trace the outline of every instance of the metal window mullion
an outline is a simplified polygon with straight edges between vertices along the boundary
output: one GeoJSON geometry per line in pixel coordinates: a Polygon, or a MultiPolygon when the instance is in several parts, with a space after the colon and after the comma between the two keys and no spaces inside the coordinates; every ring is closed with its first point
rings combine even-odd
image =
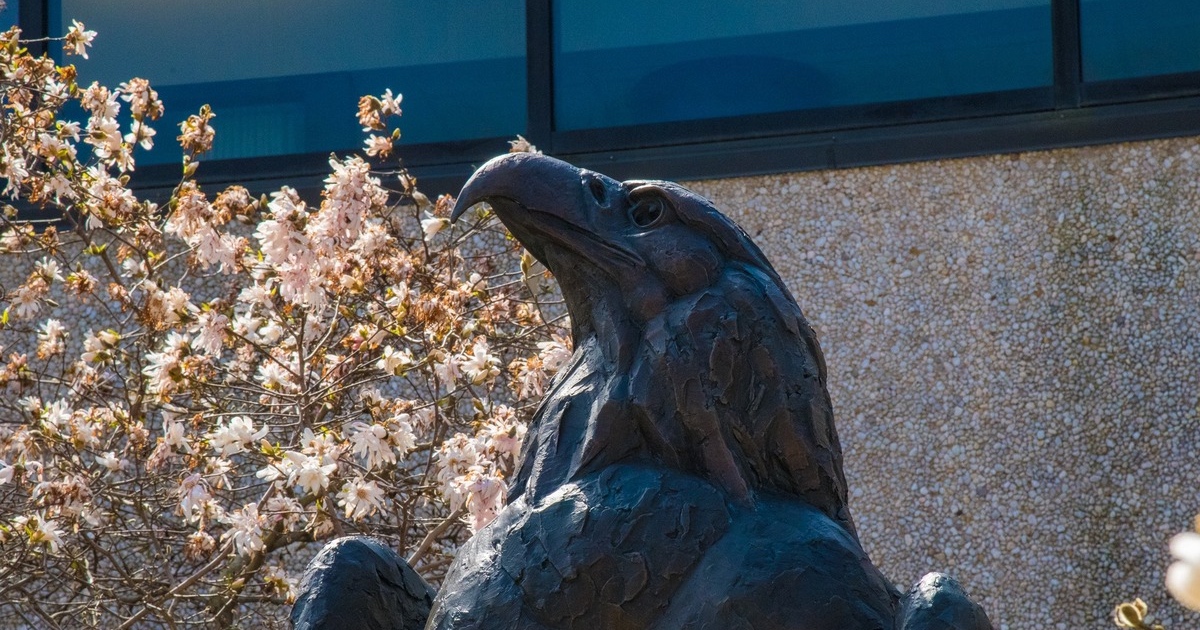
{"type": "Polygon", "coordinates": [[[528,105],[527,138],[544,151],[553,152],[553,79],[552,56],[553,43],[552,20],[552,0],[526,0],[527,74],[527,93],[528,105]]]}
{"type": "Polygon", "coordinates": [[[1082,77],[1080,23],[1080,0],[1051,0],[1051,13],[1055,109],[1070,109],[1079,107],[1081,103],[1082,77]]]}
{"type": "Polygon", "coordinates": [[[48,49],[47,44],[44,39],[49,36],[49,0],[21,0],[19,4],[18,23],[22,32],[22,39],[35,40],[42,40],[29,43],[28,48],[34,56],[45,53],[48,49]]]}

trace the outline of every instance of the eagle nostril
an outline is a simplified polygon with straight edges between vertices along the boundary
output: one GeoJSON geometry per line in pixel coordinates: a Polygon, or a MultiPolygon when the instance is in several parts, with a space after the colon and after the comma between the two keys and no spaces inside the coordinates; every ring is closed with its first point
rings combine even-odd
{"type": "Polygon", "coordinates": [[[598,203],[602,205],[606,204],[607,200],[607,191],[605,185],[599,178],[591,177],[588,182],[589,190],[598,203]]]}

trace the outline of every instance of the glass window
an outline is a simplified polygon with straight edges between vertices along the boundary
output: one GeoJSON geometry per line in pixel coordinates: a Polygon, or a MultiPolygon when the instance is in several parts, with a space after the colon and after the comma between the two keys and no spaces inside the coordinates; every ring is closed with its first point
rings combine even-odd
{"type": "Polygon", "coordinates": [[[0,31],[6,31],[13,26],[18,24],[19,18],[19,0],[8,0],[0,10],[0,31]]]}
{"type": "Polygon", "coordinates": [[[810,0],[721,0],[699,4],[682,0],[647,2],[642,0],[556,0],[553,6],[554,31],[555,122],[558,130],[583,129],[872,103],[1046,86],[1053,83],[1050,0],[857,0],[853,2],[817,2],[810,0]]]}
{"type": "Polygon", "coordinates": [[[1200,71],[1200,7],[1195,0],[1082,0],[1080,10],[1084,80],[1100,81],[1185,72],[1200,71]]]}
{"type": "Polygon", "coordinates": [[[363,94],[380,94],[387,88],[403,95],[402,144],[436,142],[520,134],[527,128],[524,0],[473,2],[370,0],[331,2],[324,0],[205,0],[198,2],[164,2],[160,0],[58,0],[50,19],[63,33],[74,18],[99,33],[87,61],[74,57],[82,84],[96,79],[111,87],[136,75],[149,79],[166,105],[155,149],[138,163],[177,162],[181,155],[171,127],[209,102],[215,111],[216,143],[211,158],[266,156],[361,148],[363,136],[356,119],[357,99],[363,94]]]}

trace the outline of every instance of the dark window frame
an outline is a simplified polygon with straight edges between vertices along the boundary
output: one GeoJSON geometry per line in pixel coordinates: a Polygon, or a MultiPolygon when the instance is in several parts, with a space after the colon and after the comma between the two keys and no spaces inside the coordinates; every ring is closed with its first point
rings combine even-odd
{"type": "MultiPolygon", "coordinates": [[[[554,127],[552,0],[526,0],[528,119],[523,135],[545,152],[618,177],[703,179],[895,163],[1200,134],[1200,72],[1096,82],[1083,82],[1079,0],[1051,0],[1053,86],[1049,87],[864,105],[588,130],[558,131],[554,127]]],[[[264,192],[283,184],[316,191],[327,171],[328,152],[309,154],[205,161],[198,176],[204,184],[242,183],[264,192]]],[[[475,140],[399,146],[399,153],[428,193],[457,190],[477,165],[506,149],[509,138],[483,138],[475,140]]],[[[50,0],[21,0],[19,20],[25,33],[36,38],[49,36],[50,0]]],[[[157,165],[138,169],[134,184],[144,191],[167,191],[179,181],[179,166],[157,165]]]]}

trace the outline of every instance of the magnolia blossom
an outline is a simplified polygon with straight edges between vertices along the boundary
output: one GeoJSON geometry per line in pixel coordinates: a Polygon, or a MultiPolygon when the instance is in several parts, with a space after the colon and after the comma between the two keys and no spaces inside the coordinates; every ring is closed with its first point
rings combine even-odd
{"type": "Polygon", "coordinates": [[[177,389],[184,377],[182,365],[182,360],[190,347],[187,337],[177,332],[170,332],[164,342],[161,351],[147,353],[146,358],[147,364],[142,371],[144,375],[148,377],[148,389],[157,396],[166,398],[177,389]]]}
{"type": "Polygon", "coordinates": [[[477,444],[471,437],[461,433],[456,433],[439,447],[437,456],[439,465],[438,478],[442,485],[442,495],[451,500],[452,506],[456,509],[461,497],[454,485],[454,479],[461,475],[465,474],[468,469],[479,461],[479,450],[477,444]]]}
{"type": "Polygon", "coordinates": [[[343,450],[343,446],[334,434],[327,432],[314,432],[309,428],[305,428],[301,437],[302,453],[318,458],[322,463],[327,464],[335,462],[338,456],[343,450]]]}
{"type": "MultiPolygon", "coordinates": [[[[65,618],[81,606],[93,611],[124,610],[111,595],[144,587],[114,566],[143,567],[165,554],[213,569],[206,578],[182,589],[155,614],[163,625],[213,625],[215,612],[206,607],[210,578],[235,574],[248,588],[236,611],[275,617],[268,598],[286,597],[292,587],[267,541],[317,543],[345,528],[374,534],[406,527],[423,537],[447,504],[467,510],[473,528],[483,527],[502,508],[506,482],[523,439],[531,400],[571,354],[564,341],[529,356],[528,349],[546,337],[537,302],[521,279],[516,251],[496,221],[463,238],[448,221],[450,197],[442,195],[432,204],[403,169],[384,187],[366,159],[345,155],[331,160],[318,202],[287,188],[257,199],[239,186],[221,192],[195,180],[200,157],[212,148],[214,113],[206,107],[180,125],[183,176],[158,206],[128,187],[135,154],[162,142],[151,125],[163,114],[163,104],[147,80],[131,79],[117,89],[76,83],[76,72],[11,44],[1,63],[6,81],[6,132],[0,142],[0,185],[13,200],[0,223],[0,253],[14,268],[14,280],[0,295],[9,326],[0,326],[0,410],[13,418],[0,432],[0,482],[13,511],[0,526],[0,542],[26,552],[3,558],[34,594],[47,586],[81,594],[70,600],[45,599],[46,614],[65,618]],[[51,554],[68,539],[64,531],[103,541],[113,560],[76,571],[68,554],[51,554]],[[72,229],[14,224],[12,207],[71,205],[72,229]],[[132,519],[127,506],[146,506],[132,519]]],[[[374,131],[365,146],[375,157],[394,155],[399,131],[389,126],[402,101],[390,91],[360,100],[360,121],[374,131]]],[[[464,533],[451,527],[428,548],[424,566],[443,566],[464,533]]],[[[93,34],[78,23],[67,38],[73,52],[86,53],[93,34]]],[[[121,625],[100,611],[92,625],[121,625]]]]}
{"type": "Polygon", "coordinates": [[[414,362],[413,356],[410,350],[406,349],[398,350],[392,346],[388,345],[383,347],[382,353],[380,358],[376,364],[380,370],[388,374],[397,375],[401,374],[404,370],[412,366],[414,362]]]}
{"type": "Polygon", "coordinates": [[[1182,604],[1193,610],[1200,611],[1200,533],[1192,532],[1185,532],[1177,535],[1170,541],[1170,552],[1176,560],[1168,569],[1166,576],[1166,587],[1169,593],[1182,604]]]}
{"type": "Polygon", "coordinates": [[[192,522],[196,521],[205,513],[208,503],[212,498],[202,476],[198,473],[193,473],[185,478],[180,484],[178,490],[180,510],[187,521],[192,522]]]}
{"type": "Polygon", "coordinates": [[[376,156],[386,158],[391,152],[395,141],[391,137],[371,134],[364,142],[367,155],[374,157],[376,156]]]}
{"type": "Polygon", "coordinates": [[[168,410],[164,410],[163,415],[163,443],[168,447],[181,452],[191,452],[191,448],[187,440],[186,429],[183,422],[179,419],[177,414],[168,410]]]}
{"type": "Polygon", "coordinates": [[[115,455],[113,451],[109,451],[95,456],[96,462],[110,472],[116,472],[120,470],[125,462],[120,458],[115,455]]]}
{"type": "Polygon", "coordinates": [[[244,416],[235,416],[228,419],[226,423],[219,424],[217,428],[206,436],[211,447],[220,453],[223,458],[245,451],[245,445],[261,439],[267,434],[269,427],[265,425],[256,430],[252,420],[244,416]]]}
{"type": "Polygon", "coordinates": [[[68,404],[65,400],[59,400],[46,405],[43,410],[42,423],[42,428],[46,431],[47,435],[61,437],[65,435],[69,435],[69,429],[71,417],[71,410],[68,404]]]}
{"type": "Polygon", "coordinates": [[[462,373],[458,357],[447,355],[441,360],[436,362],[433,367],[435,374],[444,387],[452,387],[462,373]]]}
{"type": "Polygon", "coordinates": [[[480,384],[493,379],[500,374],[499,359],[489,353],[490,347],[486,339],[479,337],[472,346],[472,353],[462,361],[461,366],[464,373],[474,384],[480,384]]]}
{"type": "Polygon", "coordinates": [[[369,425],[362,422],[355,422],[350,425],[350,440],[354,454],[364,459],[368,469],[374,469],[384,464],[396,463],[396,456],[388,442],[388,431],[384,426],[377,424],[369,425]]]}
{"type": "Polygon", "coordinates": [[[346,517],[354,520],[358,520],[373,513],[383,507],[384,492],[375,482],[361,478],[357,478],[347,482],[338,494],[338,506],[344,508],[346,517]]]}
{"type": "Polygon", "coordinates": [[[539,350],[543,368],[550,374],[555,374],[567,364],[572,356],[572,352],[566,339],[562,337],[556,336],[551,340],[537,343],[539,350]]]}
{"type": "Polygon", "coordinates": [[[221,537],[222,541],[233,540],[235,554],[242,556],[248,556],[264,549],[263,534],[263,529],[267,524],[265,515],[260,515],[256,504],[250,503],[244,505],[241,509],[226,515],[222,520],[231,526],[221,537]]]}
{"type": "Polygon", "coordinates": [[[27,530],[30,545],[43,545],[48,547],[51,553],[57,553],[63,544],[61,536],[63,532],[49,520],[43,516],[20,516],[13,519],[15,527],[27,530]]]}
{"type": "Polygon", "coordinates": [[[453,485],[455,489],[464,500],[470,514],[472,531],[477,532],[495,519],[504,504],[504,498],[507,487],[502,477],[486,470],[481,466],[476,465],[469,468],[466,474],[455,479],[453,485]]]}
{"type": "Polygon", "coordinates": [[[514,462],[520,451],[527,429],[526,425],[517,418],[515,411],[511,408],[500,404],[482,426],[480,433],[487,448],[502,457],[514,462]]]}
{"type": "Polygon", "coordinates": [[[389,439],[393,447],[399,456],[403,457],[416,447],[417,443],[417,438],[412,426],[409,421],[411,414],[400,414],[389,422],[391,429],[389,433],[389,439]]]}
{"type": "Polygon", "coordinates": [[[429,212],[426,212],[423,219],[420,221],[425,240],[428,241],[445,228],[450,225],[449,220],[445,218],[432,216],[429,212]]]}
{"type": "Polygon", "coordinates": [[[84,352],[81,357],[84,362],[91,363],[105,363],[112,360],[111,350],[115,349],[121,338],[117,332],[110,329],[95,334],[89,329],[84,342],[84,352]]]}
{"type": "Polygon", "coordinates": [[[294,451],[283,452],[283,459],[257,472],[258,477],[268,481],[276,481],[280,479],[286,479],[288,484],[300,488],[304,493],[314,495],[323,491],[329,484],[331,475],[337,470],[338,466],[336,462],[324,464],[320,458],[310,456],[294,451]]]}
{"type": "Polygon", "coordinates": [[[40,279],[27,283],[18,287],[10,294],[11,314],[18,319],[29,319],[36,315],[42,307],[41,298],[46,292],[46,287],[44,281],[40,279]]]}
{"type": "Polygon", "coordinates": [[[226,339],[226,330],[229,325],[229,318],[225,315],[211,310],[200,313],[195,324],[191,329],[196,333],[193,343],[196,348],[212,356],[219,356],[226,339]]]}
{"type": "Polygon", "coordinates": [[[37,336],[38,342],[37,352],[39,357],[43,358],[55,355],[63,352],[65,345],[65,339],[67,335],[67,330],[60,320],[52,318],[46,320],[40,328],[37,336]]]}
{"type": "Polygon", "coordinates": [[[87,48],[91,46],[97,32],[85,29],[85,25],[77,20],[72,20],[72,25],[68,30],[67,36],[64,41],[64,51],[88,59],[87,48]]]}
{"type": "Polygon", "coordinates": [[[61,268],[57,261],[44,256],[39,262],[35,263],[35,272],[48,282],[62,282],[64,279],[61,273],[61,268]]]}

